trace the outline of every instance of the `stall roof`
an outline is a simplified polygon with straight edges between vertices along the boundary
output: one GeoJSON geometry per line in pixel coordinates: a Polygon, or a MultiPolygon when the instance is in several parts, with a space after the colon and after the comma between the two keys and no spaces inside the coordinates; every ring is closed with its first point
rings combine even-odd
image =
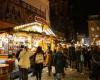
{"type": "Polygon", "coordinates": [[[48,25],[39,23],[40,22],[35,22],[27,24],[26,24],[14,27],[14,30],[19,31],[33,32],[45,33],[47,35],[51,35],[55,36],[55,35],[48,25]]]}

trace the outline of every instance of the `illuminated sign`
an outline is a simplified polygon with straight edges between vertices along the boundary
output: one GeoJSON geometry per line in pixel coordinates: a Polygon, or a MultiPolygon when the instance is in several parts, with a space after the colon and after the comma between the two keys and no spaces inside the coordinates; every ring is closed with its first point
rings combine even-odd
{"type": "Polygon", "coordinates": [[[48,24],[45,19],[42,18],[38,16],[35,16],[35,21],[40,23],[48,25],[48,24]]]}

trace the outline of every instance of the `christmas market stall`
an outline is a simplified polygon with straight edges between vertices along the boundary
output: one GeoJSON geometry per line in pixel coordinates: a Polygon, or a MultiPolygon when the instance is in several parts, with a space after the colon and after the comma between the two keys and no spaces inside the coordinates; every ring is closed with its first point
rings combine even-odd
{"type": "MultiPolygon", "coordinates": [[[[15,71],[15,60],[16,60],[15,56],[18,50],[21,45],[28,46],[29,49],[34,51],[38,46],[42,46],[43,50],[46,51],[48,46],[50,46],[52,50],[54,50],[55,44],[55,40],[56,36],[53,32],[50,27],[46,22],[45,20],[41,18],[36,16],[35,19],[36,20],[32,23],[25,24],[23,25],[15,26],[12,31],[8,32],[4,32],[0,33],[0,64],[9,64],[9,68],[8,71],[13,72],[14,69],[15,71]]],[[[14,72],[13,76],[15,74],[14,72]]]]}

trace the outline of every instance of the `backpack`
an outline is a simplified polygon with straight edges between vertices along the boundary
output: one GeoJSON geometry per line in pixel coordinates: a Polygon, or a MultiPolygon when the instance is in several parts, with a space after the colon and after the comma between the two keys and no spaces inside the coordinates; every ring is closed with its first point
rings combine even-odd
{"type": "Polygon", "coordinates": [[[37,63],[43,63],[44,61],[44,55],[40,53],[39,53],[35,55],[35,63],[39,64],[37,63]]]}

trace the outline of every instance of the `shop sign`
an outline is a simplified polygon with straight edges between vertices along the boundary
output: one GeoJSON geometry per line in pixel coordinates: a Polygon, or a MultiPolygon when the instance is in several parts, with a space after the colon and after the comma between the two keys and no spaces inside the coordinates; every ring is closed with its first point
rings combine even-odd
{"type": "Polygon", "coordinates": [[[38,16],[35,16],[35,20],[36,22],[40,22],[40,23],[48,25],[48,24],[45,19],[42,18],[38,16]]]}

